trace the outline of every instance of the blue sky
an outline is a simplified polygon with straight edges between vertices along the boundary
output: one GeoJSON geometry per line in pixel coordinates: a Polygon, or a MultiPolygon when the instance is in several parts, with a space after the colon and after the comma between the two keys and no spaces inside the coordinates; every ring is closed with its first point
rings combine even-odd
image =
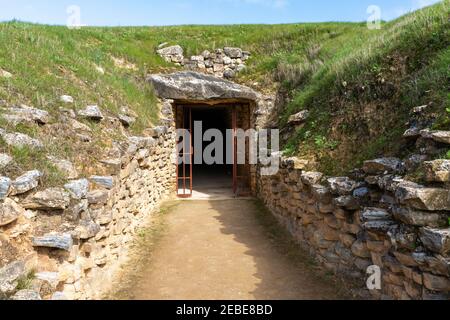
{"type": "Polygon", "coordinates": [[[73,4],[80,8],[81,24],[91,26],[146,25],[211,24],[262,23],[319,22],[328,21],[366,21],[368,17],[367,8],[371,5],[376,5],[381,8],[382,19],[390,20],[413,10],[438,2],[438,0],[68,0],[0,0],[0,22],[15,19],[25,21],[52,24],[66,24],[69,16],[66,9],[73,4]]]}

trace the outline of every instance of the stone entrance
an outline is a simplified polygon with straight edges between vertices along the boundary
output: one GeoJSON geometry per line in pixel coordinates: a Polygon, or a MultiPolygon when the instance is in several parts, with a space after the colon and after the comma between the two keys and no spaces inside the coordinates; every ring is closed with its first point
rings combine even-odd
{"type": "MultiPolygon", "coordinates": [[[[245,131],[252,128],[256,128],[256,109],[258,109],[258,102],[261,98],[258,93],[247,87],[225,80],[199,73],[191,72],[181,72],[170,75],[155,75],[148,77],[158,96],[170,103],[175,118],[174,125],[176,129],[184,129],[184,133],[177,138],[182,150],[178,150],[180,159],[184,160],[182,164],[177,167],[177,184],[176,188],[178,196],[184,198],[216,198],[246,196],[254,195],[255,176],[256,169],[249,164],[238,164],[237,130],[241,129],[245,131]],[[215,163],[210,163],[202,157],[208,147],[215,139],[202,135],[211,128],[223,135],[223,153],[221,157],[217,157],[215,163]],[[200,145],[197,141],[203,141],[200,145]]],[[[245,158],[248,159],[249,145],[245,149],[245,158]]],[[[217,155],[217,151],[212,154],[217,155]]]]}
{"type": "MultiPolygon", "coordinates": [[[[221,197],[239,197],[251,195],[250,171],[251,166],[247,163],[243,164],[237,160],[240,155],[237,145],[237,136],[238,130],[247,130],[251,128],[250,117],[250,104],[227,104],[223,103],[217,105],[193,104],[185,104],[175,105],[176,123],[177,132],[182,129],[183,134],[178,135],[177,139],[179,159],[183,160],[177,169],[177,193],[180,198],[203,198],[207,199],[221,197]]],[[[245,146],[246,159],[248,159],[249,145],[245,146]]]]}

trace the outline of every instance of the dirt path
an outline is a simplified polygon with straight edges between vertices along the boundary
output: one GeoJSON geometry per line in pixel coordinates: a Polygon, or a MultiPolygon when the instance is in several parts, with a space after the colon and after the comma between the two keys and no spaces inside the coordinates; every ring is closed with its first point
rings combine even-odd
{"type": "Polygon", "coordinates": [[[228,200],[226,201],[187,201],[178,203],[163,217],[166,227],[160,240],[148,253],[145,248],[139,249],[142,257],[151,254],[151,258],[142,266],[125,272],[139,272],[129,289],[121,292],[121,298],[142,300],[157,299],[180,299],[185,300],[234,299],[335,299],[340,297],[334,283],[329,280],[302,255],[276,224],[274,220],[253,200],[228,200]]]}

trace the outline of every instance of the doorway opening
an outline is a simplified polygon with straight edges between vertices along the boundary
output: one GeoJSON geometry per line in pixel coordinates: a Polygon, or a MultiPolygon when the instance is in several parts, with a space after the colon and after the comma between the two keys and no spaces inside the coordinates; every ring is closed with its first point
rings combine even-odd
{"type": "Polygon", "coordinates": [[[179,158],[183,160],[177,167],[177,195],[182,198],[206,198],[250,196],[250,164],[238,164],[237,143],[237,130],[241,129],[246,130],[251,128],[250,117],[250,104],[218,104],[213,106],[204,104],[180,104],[175,106],[176,110],[177,129],[183,129],[178,138],[177,144],[182,147],[178,150],[179,158]],[[211,129],[221,134],[223,143],[220,149],[209,147],[218,141],[214,138],[205,139],[204,134],[211,129]],[[211,154],[215,161],[206,161],[204,154],[211,154]]]}

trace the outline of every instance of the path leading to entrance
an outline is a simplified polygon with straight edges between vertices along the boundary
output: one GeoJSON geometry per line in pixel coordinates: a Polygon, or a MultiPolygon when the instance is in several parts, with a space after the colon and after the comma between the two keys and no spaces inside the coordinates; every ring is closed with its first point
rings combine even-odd
{"type": "Polygon", "coordinates": [[[145,265],[139,269],[139,281],[131,286],[132,290],[127,293],[121,292],[121,298],[125,295],[127,299],[178,299],[187,300],[198,299],[202,300],[217,299],[333,299],[340,298],[336,286],[309,262],[307,257],[302,255],[285,234],[280,233],[282,229],[277,226],[273,218],[263,210],[259,204],[252,200],[228,200],[224,201],[183,201],[174,206],[164,217],[166,228],[161,239],[153,249],[151,253],[142,248],[140,254],[145,255],[152,254],[145,265]]]}

